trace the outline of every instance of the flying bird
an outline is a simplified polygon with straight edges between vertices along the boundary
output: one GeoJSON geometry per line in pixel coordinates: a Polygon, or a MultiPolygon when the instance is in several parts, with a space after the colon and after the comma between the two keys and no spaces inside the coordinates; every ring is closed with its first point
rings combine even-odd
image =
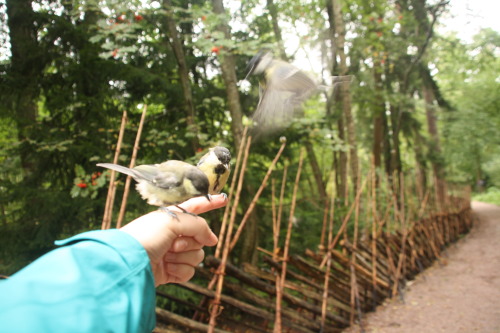
{"type": "MultiPolygon", "coordinates": [[[[303,103],[316,92],[327,89],[327,87],[318,83],[314,77],[290,63],[280,60],[274,59],[271,53],[267,51],[259,51],[249,62],[247,66],[248,75],[244,78],[246,79],[251,75],[260,75],[259,86],[259,102],[252,119],[256,125],[256,130],[260,133],[270,133],[282,130],[289,126],[293,119],[301,113],[301,107],[303,103]]],[[[351,76],[338,76],[333,78],[333,88],[339,83],[351,81],[351,76]]]]}

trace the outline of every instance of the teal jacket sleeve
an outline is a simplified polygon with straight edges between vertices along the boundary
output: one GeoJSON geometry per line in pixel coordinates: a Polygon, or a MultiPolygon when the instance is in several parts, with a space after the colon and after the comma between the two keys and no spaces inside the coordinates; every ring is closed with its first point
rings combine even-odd
{"type": "Polygon", "coordinates": [[[45,255],[7,279],[0,282],[0,332],[151,332],[155,326],[155,286],[148,255],[140,243],[128,234],[118,230],[87,232],[56,243],[61,246],[45,255]]]}

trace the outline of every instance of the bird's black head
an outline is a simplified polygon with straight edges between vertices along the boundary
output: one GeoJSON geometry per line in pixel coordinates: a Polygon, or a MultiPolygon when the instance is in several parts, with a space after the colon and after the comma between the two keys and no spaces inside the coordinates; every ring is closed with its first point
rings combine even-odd
{"type": "Polygon", "coordinates": [[[222,164],[229,164],[231,159],[231,155],[230,151],[226,148],[221,146],[218,146],[214,148],[214,152],[217,157],[222,164]]]}
{"type": "Polygon", "coordinates": [[[197,168],[193,167],[187,172],[186,177],[190,180],[193,185],[194,188],[202,195],[207,195],[209,191],[209,182],[207,177],[202,171],[197,168]]]}
{"type": "Polygon", "coordinates": [[[270,53],[269,50],[261,50],[254,56],[252,58],[247,64],[246,70],[247,74],[245,78],[245,80],[251,75],[254,73],[257,67],[261,61],[264,57],[266,55],[270,53]]]}

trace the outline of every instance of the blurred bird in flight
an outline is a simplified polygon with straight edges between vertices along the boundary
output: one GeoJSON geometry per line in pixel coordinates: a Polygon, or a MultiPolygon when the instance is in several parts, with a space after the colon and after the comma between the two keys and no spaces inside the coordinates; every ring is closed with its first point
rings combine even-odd
{"type": "MultiPolygon", "coordinates": [[[[247,68],[247,73],[246,79],[251,75],[260,75],[259,86],[259,102],[255,112],[252,118],[255,124],[255,129],[258,133],[267,134],[283,130],[290,125],[293,119],[300,113],[302,104],[315,93],[322,90],[328,90],[327,86],[321,85],[309,74],[301,70],[295,66],[285,61],[274,59],[271,53],[267,51],[261,51],[249,61],[247,68]]],[[[338,76],[333,78],[333,88],[340,83],[347,83],[352,80],[352,76],[338,76]]]]}

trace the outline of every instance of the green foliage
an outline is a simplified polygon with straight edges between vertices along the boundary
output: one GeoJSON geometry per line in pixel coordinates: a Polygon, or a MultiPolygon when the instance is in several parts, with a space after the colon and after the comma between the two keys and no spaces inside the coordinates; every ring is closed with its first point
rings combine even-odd
{"type": "Polygon", "coordinates": [[[194,314],[192,308],[186,306],[179,302],[172,301],[176,299],[181,299],[185,301],[189,302],[193,304],[198,304],[202,301],[202,297],[198,294],[194,293],[183,288],[177,286],[174,284],[172,285],[163,285],[158,287],[159,291],[168,295],[172,297],[173,299],[166,298],[157,296],[157,306],[169,311],[188,317],[192,317],[194,314]]]}
{"type": "Polygon", "coordinates": [[[465,182],[473,185],[480,179],[489,181],[488,186],[498,186],[500,182],[498,176],[498,157],[500,153],[500,134],[498,130],[500,123],[500,99],[495,98],[500,90],[500,84],[497,74],[500,70],[500,34],[491,30],[482,30],[474,39],[474,43],[467,46],[452,36],[441,40],[434,50],[435,60],[438,71],[436,75],[442,91],[454,106],[454,110],[443,115],[442,127],[446,162],[449,166],[449,179],[458,182],[465,182]]]}
{"type": "Polygon", "coordinates": [[[487,203],[494,204],[500,206],[500,189],[499,189],[495,187],[491,187],[487,189],[485,193],[478,193],[473,195],[472,198],[475,201],[485,202],[487,203]]]}

